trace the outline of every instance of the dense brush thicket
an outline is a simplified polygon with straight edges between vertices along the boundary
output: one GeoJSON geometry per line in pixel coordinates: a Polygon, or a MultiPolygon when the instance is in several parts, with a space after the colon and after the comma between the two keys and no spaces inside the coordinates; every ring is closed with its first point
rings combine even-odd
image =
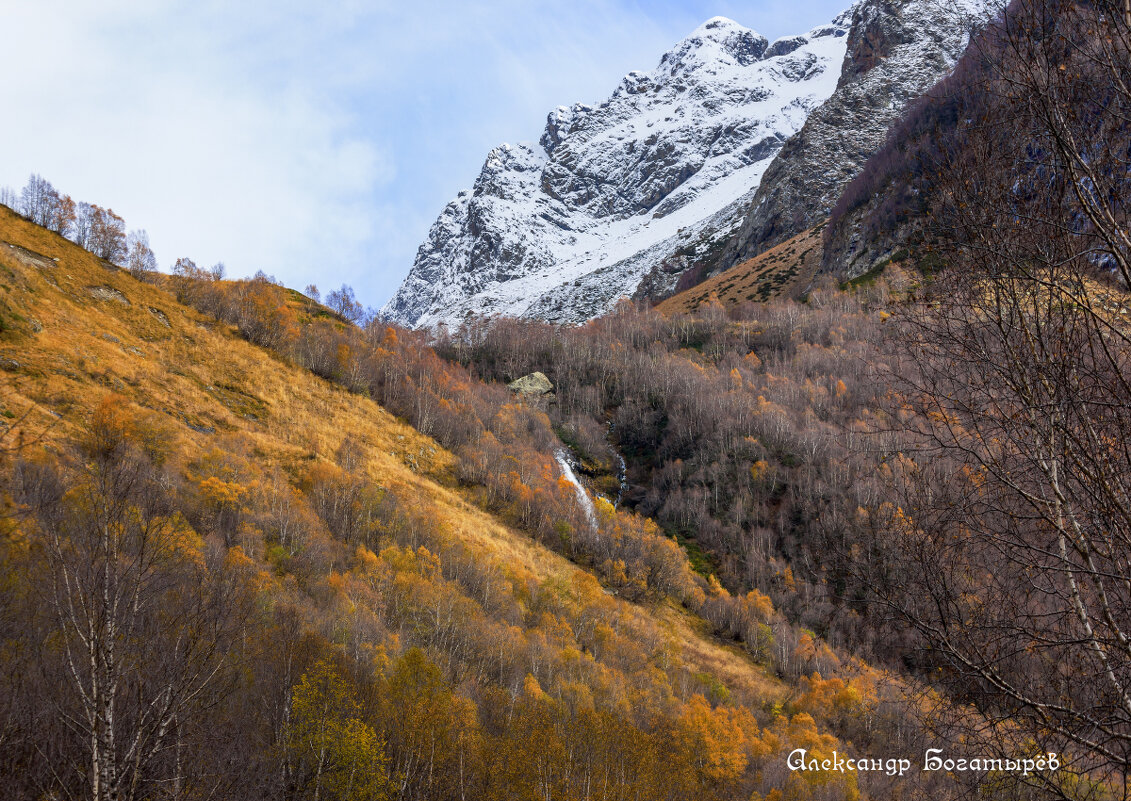
{"type": "Polygon", "coordinates": [[[475,489],[483,504],[569,558],[592,567],[605,584],[622,596],[637,600],[669,597],[710,619],[720,631],[741,641],[753,655],[789,677],[829,668],[839,660],[815,634],[795,628],[769,602],[770,593],[788,606],[794,621],[827,632],[830,609],[825,593],[796,578],[785,554],[800,537],[801,518],[789,524],[799,502],[783,471],[824,456],[837,409],[860,410],[867,395],[848,387],[864,387],[862,352],[846,359],[848,352],[866,347],[865,331],[879,319],[865,313],[861,300],[839,293],[807,306],[783,303],[766,307],[768,325],[734,324],[712,307],[704,315],[669,320],[626,304],[618,313],[579,330],[513,321],[468,324],[465,345],[450,337],[432,347],[428,335],[372,324],[362,331],[324,314],[309,315],[280,288],[266,281],[224,282],[181,279],[177,289],[185,300],[238,326],[244,336],[284,354],[316,373],[366,394],[457,453],[459,478],[475,489]],[[553,460],[559,433],[574,446],[584,468],[611,481],[615,455],[605,434],[610,430],[632,467],[621,507],[599,498],[594,519],[587,517],[553,460]],[[512,378],[535,369],[547,371],[558,385],[558,401],[548,404],[522,402],[495,379],[512,378]],[[793,326],[803,317],[805,334],[829,345],[802,342],[801,387],[787,377],[794,354],[793,326]],[[816,407],[795,421],[781,404],[811,401],[816,407]],[[458,353],[480,375],[439,356],[458,353]],[[849,368],[843,377],[831,375],[842,362],[849,368]],[[684,348],[691,342],[708,354],[684,348]],[[650,487],[636,482],[647,474],[650,487]]]}
{"type": "MultiPolygon", "coordinates": [[[[329,379],[373,398],[456,452],[458,477],[479,503],[565,556],[592,569],[605,587],[623,598],[650,602],[677,601],[785,678],[808,688],[802,696],[829,700],[829,714],[817,716],[855,744],[920,741],[922,705],[860,661],[861,656],[894,657],[902,652],[882,621],[866,619],[865,583],[853,566],[852,533],[860,528],[864,508],[879,505],[887,459],[896,457],[895,436],[882,433],[891,403],[874,367],[885,361],[878,343],[892,295],[888,279],[854,294],[831,287],[813,292],[805,304],[788,301],[748,306],[729,317],[717,304],[692,315],[667,318],[630,304],[580,329],[511,320],[475,321],[438,339],[373,323],[359,330],[268,281],[230,282],[181,278],[173,283],[183,299],[239,328],[243,334],[329,379]],[[590,520],[552,458],[561,441],[568,442],[595,486],[608,490],[590,520]],[[552,376],[557,397],[549,403],[522,401],[495,379],[510,379],[538,368],[552,376]],[[619,453],[627,463],[626,486],[619,487],[616,474],[619,453]]],[[[904,291],[911,279],[894,275],[892,281],[904,291]]]]}
{"type": "MultiPolygon", "coordinates": [[[[820,633],[838,647],[867,645],[869,635],[845,583],[837,537],[858,506],[867,506],[878,490],[871,481],[884,456],[859,464],[853,454],[885,402],[886,385],[875,380],[875,366],[884,360],[877,345],[888,293],[886,283],[856,295],[825,288],[811,293],[807,305],[786,301],[747,305],[728,313],[715,304],[694,315],[665,316],[626,304],[611,315],[579,328],[556,328],[535,322],[504,320],[468,324],[436,341],[437,351],[474,369],[481,377],[499,382],[538,369],[554,381],[558,400],[550,409],[553,422],[594,474],[614,472],[618,453],[627,463],[627,486],[621,491],[623,504],[654,520],[693,554],[709,554],[701,567],[717,571],[727,585],[764,592],[793,620],[820,633]]],[[[786,673],[798,669],[785,657],[775,664],[786,673]]]]}

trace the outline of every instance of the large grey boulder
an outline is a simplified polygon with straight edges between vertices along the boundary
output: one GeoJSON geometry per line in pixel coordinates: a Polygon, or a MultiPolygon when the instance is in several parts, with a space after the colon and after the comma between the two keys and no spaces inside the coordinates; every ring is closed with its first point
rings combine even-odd
{"type": "Polygon", "coordinates": [[[544,396],[552,392],[554,388],[548,377],[541,372],[534,372],[518,379],[508,385],[509,389],[521,395],[529,397],[539,397],[544,396]]]}

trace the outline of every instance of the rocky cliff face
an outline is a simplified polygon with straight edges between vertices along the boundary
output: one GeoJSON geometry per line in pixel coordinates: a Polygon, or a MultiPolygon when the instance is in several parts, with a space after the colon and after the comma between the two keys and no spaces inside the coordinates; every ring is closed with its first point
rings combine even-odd
{"type": "Polygon", "coordinates": [[[985,24],[996,3],[992,0],[863,0],[852,8],[846,55],[836,92],[808,118],[799,133],[788,141],[766,171],[741,228],[726,249],[719,263],[720,270],[752,257],[827,218],[845,185],[858,174],[867,160],[883,145],[889,126],[897,120],[909,102],[930,88],[951,70],[968,45],[971,32],[985,24]]]}
{"type": "Polygon", "coordinates": [[[558,322],[579,322],[607,311],[622,297],[659,297],[673,292],[680,280],[721,270],[823,220],[846,182],[855,176],[908,102],[939,80],[965,48],[971,28],[986,16],[987,0],[862,0],[824,27],[773,42],[726,18],[712,18],[662,57],[655,71],[630,73],[608,100],[596,105],[578,104],[553,110],[538,144],[503,145],[490,153],[474,186],[447,205],[433,226],[402,286],[382,311],[388,320],[411,326],[457,323],[468,314],[530,316],[558,322]]]}
{"type": "Polygon", "coordinates": [[[620,297],[633,294],[644,275],[661,262],[672,267],[656,281],[668,290],[689,261],[730,237],[761,175],[781,146],[834,91],[840,76],[848,34],[848,15],[802,36],[772,42],[726,18],[712,18],[663,56],[653,72],[628,74],[609,99],[597,105],[578,104],[553,110],[538,144],[503,145],[490,153],[473,188],[451,201],[434,224],[406,280],[382,312],[392,321],[415,326],[457,322],[467,314],[530,315],[557,321],[580,321],[609,309],[620,297]]]}

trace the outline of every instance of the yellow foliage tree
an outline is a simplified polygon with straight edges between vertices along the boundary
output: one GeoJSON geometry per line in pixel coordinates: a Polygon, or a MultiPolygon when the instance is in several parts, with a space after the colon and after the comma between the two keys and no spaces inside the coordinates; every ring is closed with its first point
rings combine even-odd
{"type": "Polygon", "coordinates": [[[321,660],[304,673],[292,696],[293,723],[289,740],[290,751],[315,801],[387,801],[393,790],[381,741],[372,727],[362,720],[356,699],[345,681],[328,661],[321,660]]]}

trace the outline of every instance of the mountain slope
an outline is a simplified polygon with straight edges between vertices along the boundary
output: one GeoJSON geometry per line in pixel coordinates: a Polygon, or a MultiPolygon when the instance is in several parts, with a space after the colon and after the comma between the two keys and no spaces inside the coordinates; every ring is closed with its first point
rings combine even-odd
{"type": "Polygon", "coordinates": [[[825,225],[821,224],[786,241],[703,282],[663,300],[656,308],[663,314],[691,313],[704,304],[716,299],[725,306],[730,307],[749,302],[763,302],[776,297],[798,297],[812,281],[822,262],[822,238],[825,225]]]}
{"type": "MultiPolygon", "coordinates": [[[[185,763],[235,798],[266,790],[301,767],[303,757],[290,746],[289,715],[300,678],[328,663],[366,700],[363,719],[379,733],[390,771],[414,799],[459,797],[454,787],[480,798],[511,798],[515,788],[543,781],[565,798],[585,782],[627,782],[637,796],[662,797],[649,787],[701,787],[696,749],[676,750],[712,726],[725,735],[727,768],[710,773],[711,798],[749,798],[749,789],[800,783],[776,770],[791,742],[837,742],[815,728],[810,715],[767,715],[787,696],[787,687],[741,650],[712,637],[705,621],[663,598],[633,603],[605,592],[592,575],[482,508],[481,496],[456,479],[459,458],[370,400],[315,376],[244,340],[236,329],[190,310],[171,296],[0,207],[0,472],[6,488],[22,486],[9,470],[16,455],[45,471],[84,438],[102,414],[160,461],[159,480],[174,506],[191,568],[223,571],[225,586],[242,586],[258,600],[226,657],[247,674],[224,685],[230,701],[195,712],[178,722],[177,776],[184,732],[185,763]],[[566,737],[607,748],[583,763],[560,763],[548,779],[529,767],[541,748],[567,748],[566,737]],[[415,701],[396,695],[407,676],[429,677],[429,718],[413,718],[415,701]],[[614,778],[610,761],[631,741],[639,763],[614,778]],[[538,741],[524,729],[537,713],[538,741]],[[342,503],[354,523],[342,526],[342,503]]],[[[35,543],[40,533],[22,517],[10,516],[0,539],[0,648],[0,709],[6,725],[0,776],[20,797],[82,792],[85,739],[35,712],[72,704],[71,680],[57,662],[58,652],[34,646],[59,636],[33,587],[35,543]]],[[[319,317],[333,329],[342,325],[297,293],[289,294],[290,311],[319,317]]],[[[855,778],[831,777],[835,798],[856,798],[855,778]]],[[[513,482],[530,481],[553,463],[518,465],[513,482]]],[[[255,301],[256,284],[219,286],[212,287],[255,301]]],[[[141,782],[160,782],[169,763],[147,765],[141,782]]]]}
{"type": "Polygon", "coordinates": [[[789,140],[768,168],[740,228],[720,261],[723,268],[751,258],[766,249],[827,219],[843,188],[858,174],[868,159],[883,145],[889,126],[900,118],[908,103],[929,89],[951,70],[968,45],[971,31],[981,28],[998,4],[992,0],[962,0],[953,3],[930,0],[866,0],[853,8],[843,71],[834,95],[810,116],[799,133],[789,140]]]}
{"type": "Polygon", "coordinates": [[[581,320],[604,311],[621,296],[632,294],[645,273],[705,233],[715,241],[725,237],[774,154],[835,89],[845,51],[846,15],[803,36],[770,43],[757,33],[724,18],[712,18],[665,55],[652,73],[631,72],[607,101],[595,106],[579,104],[551,112],[539,144],[503,145],[490,153],[475,186],[445,207],[419,251],[412,271],[382,312],[392,322],[420,326],[460,320],[466,313],[527,315],[556,320],[581,320]]]}

